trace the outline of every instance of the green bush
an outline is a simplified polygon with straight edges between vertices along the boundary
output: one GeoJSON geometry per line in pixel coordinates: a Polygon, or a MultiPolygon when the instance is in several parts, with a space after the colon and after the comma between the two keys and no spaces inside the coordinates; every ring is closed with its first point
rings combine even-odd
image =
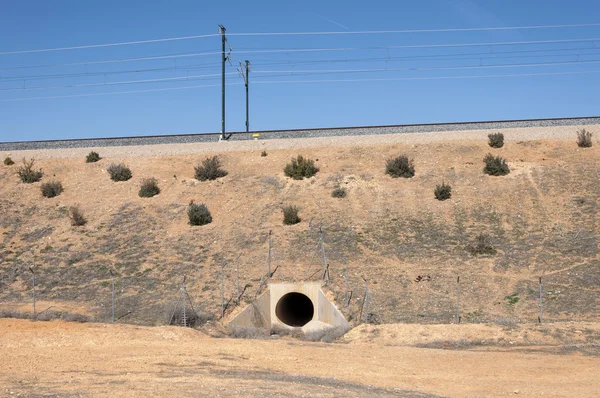
{"type": "Polygon", "coordinates": [[[388,159],[386,165],[386,174],[387,174],[394,178],[400,178],[398,177],[407,178],[412,178],[415,174],[415,170],[413,160],[404,155],[400,155],[399,157],[393,158],[388,159]]]}
{"type": "Polygon", "coordinates": [[[155,196],[159,194],[160,192],[160,188],[158,187],[157,180],[154,178],[149,178],[144,180],[143,181],[141,187],[139,191],[139,196],[147,198],[155,196]]]}
{"type": "Polygon", "coordinates": [[[109,173],[112,180],[116,182],[122,181],[126,181],[132,178],[132,173],[130,169],[123,163],[117,164],[112,163],[107,169],[108,173],[109,173]]]}
{"type": "Polygon", "coordinates": [[[299,210],[298,207],[290,205],[291,206],[287,206],[282,209],[284,217],[283,220],[284,225],[293,225],[298,223],[302,220],[301,219],[298,215],[299,210]]]}
{"type": "Polygon", "coordinates": [[[102,159],[101,158],[100,155],[96,152],[95,151],[91,151],[86,157],[86,163],[90,163],[97,162],[102,159]]]}
{"type": "Polygon", "coordinates": [[[10,156],[6,156],[4,160],[4,165],[9,166],[14,165],[14,162],[10,156]]]}
{"type": "Polygon", "coordinates": [[[481,234],[476,237],[475,245],[468,245],[467,250],[473,255],[495,255],[497,252],[495,248],[491,245],[489,236],[485,234],[481,234]]]}
{"type": "Polygon", "coordinates": [[[443,183],[441,185],[437,185],[434,191],[435,198],[438,200],[443,201],[451,198],[451,192],[452,190],[450,185],[443,183]]]}
{"type": "Polygon", "coordinates": [[[503,147],[504,143],[504,137],[503,133],[493,133],[488,135],[488,139],[489,139],[488,143],[490,147],[495,148],[499,148],[503,147]]]}
{"type": "Polygon", "coordinates": [[[53,182],[48,182],[41,185],[41,190],[44,197],[51,198],[58,196],[63,191],[63,187],[61,183],[57,181],[51,181],[53,182]]]}
{"type": "Polygon", "coordinates": [[[577,132],[577,144],[579,147],[586,148],[592,147],[592,132],[589,132],[584,129],[581,130],[577,132]]]}
{"type": "Polygon", "coordinates": [[[346,197],[346,191],[344,187],[338,187],[332,191],[332,197],[337,198],[342,198],[346,197]]]}
{"type": "Polygon", "coordinates": [[[292,158],[290,163],[287,164],[284,168],[284,174],[289,177],[293,178],[295,180],[301,180],[304,178],[309,178],[315,175],[319,170],[315,165],[313,160],[306,158],[305,159],[302,155],[298,155],[297,158],[292,158]]]}
{"type": "Polygon", "coordinates": [[[187,214],[188,214],[189,224],[195,226],[199,226],[206,225],[212,222],[212,217],[208,209],[205,204],[197,204],[192,201],[188,207],[187,214]]]}
{"type": "Polygon", "coordinates": [[[40,180],[43,175],[42,169],[35,170],[33,168],[35,161],[33,158],[29,161],[23,158],[23,165],[18,170],[18,174],[22,182],[27,183],[32,183],[40,181],[40,180]]]}
{"type": "Polygon", "coordinates": [[[202,164],[195,167],[195,178],[200,181],[213,180],[226,176],[228,172],[222,169],[220,159],[216,156],[203,159],[202,164]]]}
{"type": "Polygon", "coordinates": [[[506,160],[499,156],[494,157],[493,155],[487,154],[484,159],[485,166],[483,170],[486,174],[493,176],[503,176],[509,174],[510,170],[506,160]]]}
{"type": "Polygon", "coordinates": [[[261,157],[266,157],[267,155],[267,151],[265,150],[264,149],[261,153],[261,157]]]}
{"type": "Polygon", "coordinates": [[[87,220],[84,215],[79,206],[72,206],[69,210],[69,218],[70,216],[72,226],[82,226],[86,224],[87,220]]]}

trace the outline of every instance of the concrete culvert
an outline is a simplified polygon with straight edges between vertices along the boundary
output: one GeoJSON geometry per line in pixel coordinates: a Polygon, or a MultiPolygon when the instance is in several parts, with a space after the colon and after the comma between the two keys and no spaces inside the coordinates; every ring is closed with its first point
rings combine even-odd
{"type": "Polygon", "coordinates": [[[280,321],[289,326],[296,327],[302,327],[312,320],[314,315],[314,307],[312,302],[309,297],[301,293],[291,292],[281,297],[276,306],[275,311],[276,315],[280,321]]]}

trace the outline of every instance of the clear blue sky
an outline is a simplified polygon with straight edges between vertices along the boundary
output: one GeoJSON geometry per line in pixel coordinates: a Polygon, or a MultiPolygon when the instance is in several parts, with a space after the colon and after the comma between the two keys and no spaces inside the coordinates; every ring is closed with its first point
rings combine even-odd
{"type": "MultiPolygon", "coordinates": [[[[245,93],[241,78],[235,74],[239,60],[251,60],[250,84],[252,130],[556,117],[600,115],[600,58],[600,41],[451,47],[391,48],[400,46],[569,40],[600,38],[600,26],[558,29],[306,36],[228,36],[233,66],[227,67],[227,131],[245,130],[245,93]],[[536,76],[445,79],[449,77],[537,74],[536,76]],[[339,49],[326,51],[290,52],[286,50],[318,48],[339,49]],[[367,81],[346,81],[359,79],[387,79],[367,81]],[[319,82],[288,83],[307,80],[319,82]],[[284,50],[279,52],[250,52],[284,50]]],[[[132,41],[217,33],[217,24],[223,24],[229,33],[268,32],[297,32],[467,28],[600,23],[600,2],[591,0],[465,0],[279,1],[115,1],[19,1],[3,1],[0,16],[0,52],[7,52],[132,41]]],[[[221,130],[220,54],[110,63],[91,63],[99,61],[220,51],[220,36],[199,39],[64,51],[0,55],[0,141],[213,132],[221,130]],[[191,79],[98,86],[103,83],[177,78],[195,75],[191,79]],[[86,95],[158,89],[169,89],[125,94],[86,95]],[[209,87],[174,90],[170,89],[201,85],[209,87]]]]}

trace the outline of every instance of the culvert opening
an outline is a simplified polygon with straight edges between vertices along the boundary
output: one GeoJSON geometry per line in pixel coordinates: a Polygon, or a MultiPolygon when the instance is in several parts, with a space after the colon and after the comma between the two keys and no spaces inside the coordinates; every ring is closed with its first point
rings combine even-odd
{"type": "Polygon", "coordinates": [[[305,295],[301,293],[293,292],[281,297],[276,306],[275,310],[277,318],[286,325],[294,327],[302,327],[312,320],[314,313],[314,307],[312,301],[305,295]]]}

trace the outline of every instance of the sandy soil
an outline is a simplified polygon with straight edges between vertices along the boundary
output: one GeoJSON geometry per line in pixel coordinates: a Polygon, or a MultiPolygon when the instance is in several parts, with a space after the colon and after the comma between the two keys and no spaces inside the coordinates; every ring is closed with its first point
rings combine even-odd
{"type": "MultiPolygon", "coordinates": [[[[349,344],[309,343],[291,339],[265,340],[214,339],[194,330],[172,327],[147,327],[116,325],[63,323],[59,321],[43,322],[3,319],[0,323],[0,346],[2,353],[2,370],[0,374],[0,396],[109,396],[118,397],[141,396],[399,396],[417,397],[438,396],[492,397],[501,396],[595,397],[600,389],[600,356],[550,352],[529,347],[530,350],[485,348],[470,350],[417,348],[404,345],[369,344],[359,341],[349,344]]],[[[429,329],[429,340],[443,338],[438,329],[429,329]]],[[[403,344],[403,337],[388,338],[387,343],[403,344]]],[[[470,325],[463,325],[468,334],[479,335],[470,325]]],[[[401,331],[405,326],[393,325],[394,330],[401,331]]]]}

